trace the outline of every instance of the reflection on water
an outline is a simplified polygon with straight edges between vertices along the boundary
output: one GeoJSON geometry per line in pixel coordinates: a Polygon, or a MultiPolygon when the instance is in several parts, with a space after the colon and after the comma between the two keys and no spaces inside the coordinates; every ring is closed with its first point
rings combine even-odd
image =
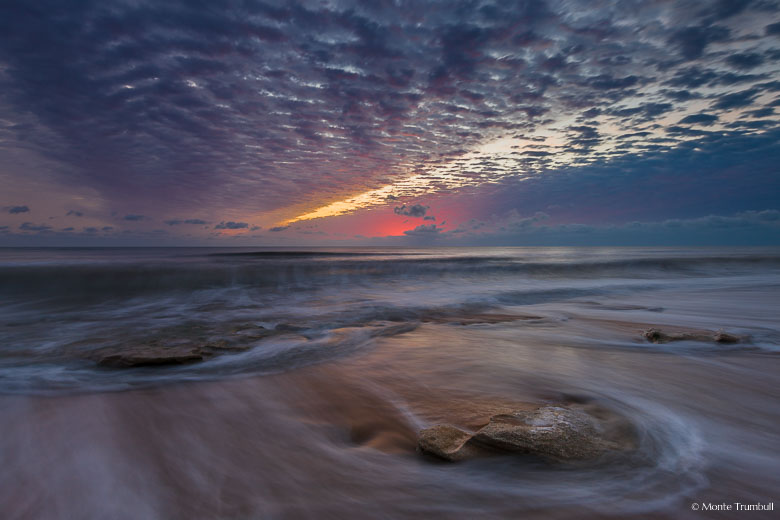
{"type": "Polygon", "coordinates": [[[645,249],[490,249],[445,251],[328,251],[335,254],[224,255],[233,251],[114,251],[4,252],[0,257],[0,386],[0,463],[0,502],[6,518],[566,518],[610,515],[694,518],[690,501],[770,502],[779,485],[780,399],[778,363],[780,252],[769,250],[714,251],[645,249]],[[490,457],[450,465],[427,460],[414,452],[417,430],[443,421],[474,430],[496,413],[571,400],[592,402],[630,420],[637,436],[637,450],[585,464],[556,465],[525,457],[490,457]],[[223,343],[235,347],[191,365],[120,370],[97,367],[93,352],[156,340],[177,344],[223,343]],[[750,338],[737,344],[689,341],[656,345],[645,342],[639,333],[650,326],[670,329],[724,330],[750,338]]]}

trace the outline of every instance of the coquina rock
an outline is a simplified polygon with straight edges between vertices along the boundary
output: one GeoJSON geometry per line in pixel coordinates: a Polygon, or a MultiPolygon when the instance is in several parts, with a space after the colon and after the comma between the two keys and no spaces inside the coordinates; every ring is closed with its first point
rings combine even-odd
{"type": "Polygon", "coordinates": [[[605,436],[605,432],[597,420],[583,411],[557,406],[545,406],[532,410],[491,416],[489,423],[473,434],[447,424],[436,425],[421,431],[418,440],[418,450],[448,461],[457,461],[473,457],[488,451],[531,454],[555,461],[577,461],[597,458],[609,450],[622,448],[605,436]]]}
{"type": "Polygon", "coordinates": [[[582,412],[561,407],[550,406],[527,412],[521,412],[493,416],[488,424],[475,434],[471,441],[498,449],[531,454],[562,460],[578,460],[594,458],[605,451],[606,445],[594,420],[588,415],[582,412]]]}

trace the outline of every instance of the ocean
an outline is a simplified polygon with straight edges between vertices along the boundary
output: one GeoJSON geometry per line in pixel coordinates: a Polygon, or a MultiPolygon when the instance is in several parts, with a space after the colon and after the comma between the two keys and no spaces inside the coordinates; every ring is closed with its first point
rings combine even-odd
{"type": "Polygon", "coordinates": [[[693,503],[769,503],[780,495],[780,248],[514,248],[210,248],[0,249],[0,507],[3,518],[597,518],[701,518],[693,503]],[[418,430],[445,422],[476,431],[497,409],[592,402],[630,422],[636,442],[630,453],[572,465],[513,454],[444,464],[415,451],[418,430]],[[108,363],[141,346],[159,352],[198,352],[187,363],[155,366],[108,363]],[[650,329],[690,334],[667,343],[651,343],[642,334],[650,329]],[[739,339],[732,342],[709,341],[720,331],[739,339]]]}

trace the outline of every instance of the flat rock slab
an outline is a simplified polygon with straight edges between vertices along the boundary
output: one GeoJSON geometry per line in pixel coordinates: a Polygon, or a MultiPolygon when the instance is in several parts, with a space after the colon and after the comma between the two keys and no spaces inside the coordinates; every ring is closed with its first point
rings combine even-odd
{"type": "Polygon", "coordinates": [[[113,368],[127,368],[149,366],[176,365],[192,363],[201,361],[210,354],[199,347],[178,347],[139,346],[126,348],[120,351],[104,355],[97,360],[98,365],[113,368]]]}

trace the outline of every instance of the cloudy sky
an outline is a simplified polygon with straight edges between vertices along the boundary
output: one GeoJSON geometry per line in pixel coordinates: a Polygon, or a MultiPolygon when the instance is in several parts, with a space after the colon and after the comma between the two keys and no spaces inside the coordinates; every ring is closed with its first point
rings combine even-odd
{"type": "Polygon", "coordinates": [[[439,245],[654,244],[779,244],[780,236],[780,3],[769,0],[678,1],[664,0],[526,0],[444,1],[402,0],[282,2],[246,0],[229,2],[137,0],[5,1],[0,11],[0,245],[172,245],[435,244],[439,245]]]}

